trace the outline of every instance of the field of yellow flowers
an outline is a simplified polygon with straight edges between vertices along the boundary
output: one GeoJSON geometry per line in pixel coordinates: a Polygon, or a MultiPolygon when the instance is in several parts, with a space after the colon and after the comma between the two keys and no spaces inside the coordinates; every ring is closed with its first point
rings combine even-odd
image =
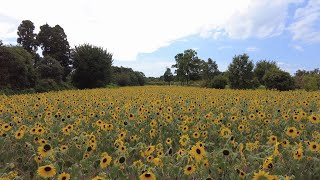
{"type": "Polygon", "coordinates": [[[219,90],[190,87],[126,87],[114,89],[75,90],[28,95],[6,96],[0,94],[0,179],[57,179],[61,180],[74,179],[208,179],[320,179],[320,93],[300,91],[284,92],[261,90],[219,90]]]}

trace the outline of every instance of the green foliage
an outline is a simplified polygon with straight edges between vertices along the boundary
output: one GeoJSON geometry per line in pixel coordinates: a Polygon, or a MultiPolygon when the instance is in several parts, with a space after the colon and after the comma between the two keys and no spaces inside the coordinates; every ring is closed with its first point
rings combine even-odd
{"type": "Polygon", "coordinates": [[[213,88],[220,89],[224,89],[225,87],[228,83],[228,78],[224,75],[221,74],[216,76],[211,80],[210,87],[213,88]]]}
{"type": "Polygon", "coordinates": [[[57,83],[54,79],[40,79],[37,83],[35,87],[36,92],[41,92],[39,93],[43,92],[52,91],[56,91],[60,89],[58,84],[57,83]]]}
{"type": "Polygon", "coordinates": [[[218,65],[217,65],[216,61],[214,61],[210,58],[209,57],[207,62],[203,61],[202,65],[203,71],[203,79],[207,81],[209,81],[213,79],[214,77],[220,73],[218,69],[218,65]]]}
{"type": "Polygon", "coordinates": [[[276,62],[272,61],[262,60],[257,62],[255,67],[254,70],[254,75],[257,79],[258,81],[261,85],[265,85],[265,82],[263,80],[264,75],[269,71],[271,71],[273,69],[280,70],[280,69],[276,64],[276,62]]]}
{"type": "Polygon", "coordinates": [[[47,24],[40,26],[40,31],[37,36],[37,40],[43,51],[43,56],[50,56],[60,62],[61,65],[64,69],[64,74],[63,79],[66,80],[66,78],[71,71],[71,69],[70,65],[72,64],[70,58],[70,46],[65,33],[62,27],[58,25],[51,27],[47,24]]]}
{"type": "Polygon", "coordinates": [[[229,80],[231,88],[236,89],[245,89],[252,88],[254,87],[253,80],[253,65],[252,61],[249,60],[249,56],[245,54],[242,55],[234,56],[232,63],[229,65],[228,70],[229,80]]]}
{"type": "Polygon", "coordinates": [[[36,75],[35,74],[33,65],[34,61],[31,54],[21,47],[17,47],[15,46],[11,47],[7,47],[1,46],[0,49],[0,88],[9,88],[13,90],[19,90],[26,89],[34,87],[36,79],[36,75]]]}
{"type": "Polygon", "coordinates": [[[145,83],[145,76],[142,72],[134,71],[130,68],[120,67],[112,67],[113,71],[113,83],[114,83],[120,86],[143,86],[145,83]]]}
{"type": "Polygon", "coordinates": [[[202,61],[197,56],[197,52],[191,49],[187,49],[189,50],[185,50],[184,53],[180,53],[175,56],[176,64],[173,65],[172,68],[177,68],[175,72],[177,75],[178,80],[182,82],[186,82],[188,84],[190,80],[197,80],[201,79],[202,61]]]}
{"type": "Polygon", "coordinates": [[[105,50],[103,48],[87,44],[82,44],[84,45],[76,46],[72,53],[72,59],[74,62],[74,72],[72,77],[72,81],[74,85],[78,88],[82,89],[87,88],[94,88],[103,87],[107,84],[111,82],[111,66],[113,61],[112,59],[112,55],[105,50]]]}
{"type": "Polygon", "coordinates": [[[318,86],[318,81],[317,76],[313,75],[305,75],[307,76],[303,76],[303,83],[304,81],[302,88],[308,91],[315,91],[319,89],[318,86]]]}
{"type": "Polygon", "coordinates": [[[35,54],[38,48],[38,43],[36,39],[37,34],[35,33],[34,32],[35,27],[33,23],[29,20],[23,20],[21,24],[19,25],[17,33],[19,37],[17,39],[17,43],[19,44],[26,50],[30,53],[33,54],[35,54]]]}
{"type": "Polygon", "coordinates": [[[52,79],[58,83],[60,83],[62,80],[63,74],[64,76],[63,68],[58,61],[53,58],[49,56],[45,56],[44,58],[40,59],[40,60],[36,67],[36,72],[38,76],[39,79],[52,79]]]}
{"type": "Polygon", "coordinates": [[[274,69],[270,71],[269,71],[264,75],[263,80],[267,89],[276,89],[281,91],[285,91],[294,89],[294,81],[290,74],[287,72],[280,70],[274,69]]]}
{"type": "Polygon", "coordinates": [[[172,80],[173,82],[173,75],[170,68],[167,68],[164,74],[164,81],[169,83],[169,85],[172,80]]]}
{"type": "Polygon", "coordinates": [[[318,68],[311,71],[301,70],[296,71],[294,78],[295,83],[295,87],[300,89],[304,88],[303,89],[310,91],[312,90],[316,90],[320,89],[320,71],[318,68]]]}

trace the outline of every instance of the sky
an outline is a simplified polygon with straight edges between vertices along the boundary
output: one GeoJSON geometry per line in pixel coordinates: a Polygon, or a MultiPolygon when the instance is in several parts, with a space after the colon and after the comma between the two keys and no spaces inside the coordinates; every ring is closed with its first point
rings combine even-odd
{"type": "Polygon", "coordinates": [[[320,68],[320,0],[202,0],[72,0],[56,0],[52,1],[36,0],[25,1],[21,0],[1,0],[0,13],[0,38],[4,44],[16,44],[17,34],[17,29],[22,20],[31,20],[36,27],[35,32],[39,32],[39,27],[47,23],[51,26],[58,24],[64,29],[71,47],[87,43],[102,47],[113,54],[113,65],[129,67],[142,72],[148,77],[158,77],[164,74],[167,67],[171,67],[175,62],[174,56],[188,49],[196,50],[198,57],[204,60],[210,58],[216,61],[220,71],[225,71],[235,55],[246,53],[254,63],[260,60],[271,60],[276,62],[280,68],[293,74],[298,69],[311,70],[315,68],[320,68]]]}

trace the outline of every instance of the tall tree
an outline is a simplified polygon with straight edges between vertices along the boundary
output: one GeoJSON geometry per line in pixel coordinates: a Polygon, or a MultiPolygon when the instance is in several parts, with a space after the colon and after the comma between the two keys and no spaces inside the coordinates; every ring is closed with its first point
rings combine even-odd
{"type": "Polygon", "coordinates": [[[272,69],[280,70],[280,69],[276,64],[276,62],[272,61],[262,60],[257,62],[255,67],[254,70],[254,75],[258,80],[261,85],[265,85],[265,82],[263,80],[264,75],[269,71],[274,70],[272,69]]]}
{"type": "Polygon", "coordinates": [[[60,62],[61,65],[64,69],[64,74],[63,79],[66,80],[66,78],[71,71],[71,67],[72,63],[70,57],[70,46],[65,33],[62,27],[58,25],[51,27],[47,24],[40,26],[40,31],[38,34],[37,39],[43,51],[43,56],[50,56],[60,62]]]}
{"type": "Polygon", "coordinates": [[[19,44],[30,53],[34,55],[35,55],[38,48],[38,43],[36,39],[37,34],[35,33],[34,32],[35,27],[32,21],[28,20],[23,20],[21,24],[19,25],[17,33],[18,34],[17,43],[19,44]]]}
{"type": "Polygon", "coordinates": [[[10,47],[2,46],[4,47],[0,47],[0,88],[8,88],[16,90],[20,90],[29,88],[33,88],[35,84],[36,78],[33,65],[34,61],[31,54],[21,47],[16,46],[10,47]]]}
{"type": "Polygon", "coordinates": [[[231,87],[235,89],[243,89],[252,88],[253,86],[253,69],[254,65],[253,65],[252,61],[249,60],[249,56],[247,54],[243,54],[243,55],[234,56],[232,63],[230,64],[228,68],[229,80],[231,87]]]}
{"type": "Polygon", "coordinates": [[[171,85],[171,81],[173,81],[173,75],[170,68],[167,68],[164,74],[164,81],[169,83],[169,85],[171,85]]]}
{"type": "Polygon", "coordinates": [[[173,65],[172,68],[177,68],[175,72],[177,75],[178,79],[182,82],[187,82],[187,84],[188,84],[190,80],[197,80],[200,76],[201,70],[201,66],[202,60],[197,57],[197,53],[195,50],[189,49],[187,50],[185,50],[184,53],[180,53],[175,56],[176,64],[173,65]]]}
{"type": "Polygon", "coordinates": [[[221,72],[219,72],[217,63],[210,58],[208,58],[207,62],[203,61],[203,79],[207,81],[212,80],[214,77],[215,76],[219,74],[221,72]]]}
{"type": "Polygon", "coordinates": [[[82,44],[84,45],[76,46],[72,53],[72,59],[74,62],[74,68],[75,70],[72,79],[74,85],[80,89],[102,87],[111,82],[111,75],[112,69],[111,71],[112,59],[112,55],[102,48],[87,44],[82,44]]]}

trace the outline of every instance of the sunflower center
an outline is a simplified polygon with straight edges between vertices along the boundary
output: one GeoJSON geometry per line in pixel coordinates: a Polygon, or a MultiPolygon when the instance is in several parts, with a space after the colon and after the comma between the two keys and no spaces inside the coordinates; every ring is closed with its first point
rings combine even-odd
{"type": "Polygon", "coordinates": [[[106,163],[107,161],[107,159],[105,157],[103,160],[103,163],[106,163]]]}
{"type": "Polygon", "coordinates": [[[290,129],[289,132],[292,133],[293,131],[294,130],[290,129]]]}
{"type": "Polygon", "coordinates": [[[50,167],[45,167],[44,170],[48,172],[51,171],[52,168],[50,167]]]}
{"type": "Polygon", "coordinates": [[[64,175],[62,178],[62,180],[66,180],[67,179],[64,175]]]}
{"type": "Polygon", "coordinates": [[[201,150],[200,149],[196,149],[197,154],[201,154],[201,150]]]}
{"type": "Polygon", "coordinates": [[[145,177],[149,178],[150,176],[151,178],[151,174],[147,173],[146,172],[145,177]]]}
{"type": "Polygon", "coordinates": [[[313,145],[312,148],[315,149],[318,147],[315,145],[313,145]]]}
{"type": "Polygon", "coordinates": [[[51,146],[47,144],[44,146],[44,150],[47,151],[49,151],[51,148],[51,146]]]}
{"type": "Polygon", "coordinates": [[[119,160],[120,163],[124,163],[125,159],[125,157],[121,157],[119,160]]]}
{"type": "Polygon", "coordinates": [[[190,171],[192,170],[192,167],[188,167],[187,170],[190,171]]]}
{"type": "Polygon", "coordinates": [[[223,154],[227,156],[228,154],[229,156],[229,151],[228,150],[224,150],[223,153],[223,154]]]}

